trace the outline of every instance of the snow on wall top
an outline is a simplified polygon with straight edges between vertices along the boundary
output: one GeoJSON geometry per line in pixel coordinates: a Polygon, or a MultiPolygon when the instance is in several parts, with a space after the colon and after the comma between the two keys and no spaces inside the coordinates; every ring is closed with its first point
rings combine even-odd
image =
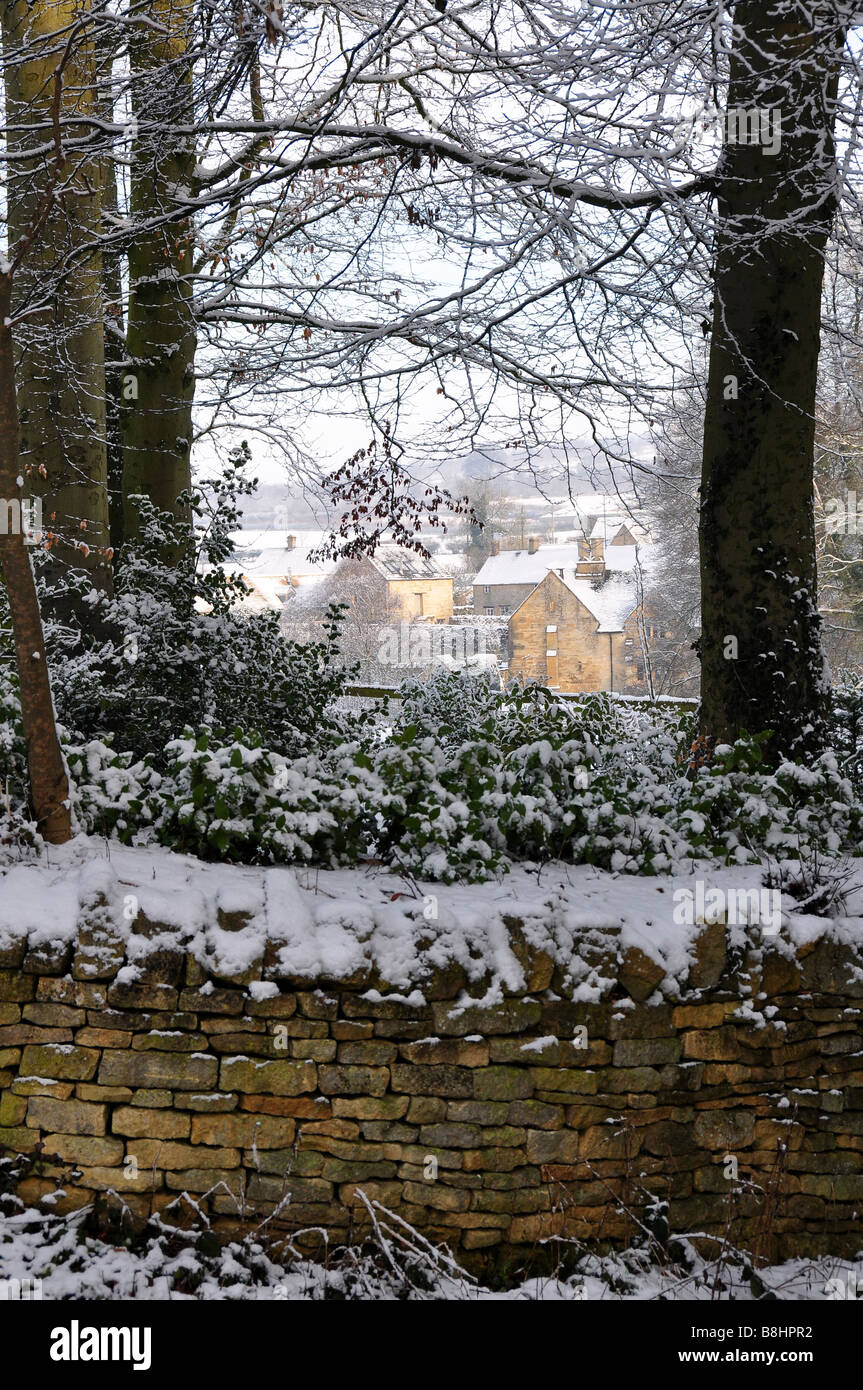
{"type": "MultiPolygon", "coordinates": [[[[540,874],[517,868],[500,882],[466,886],[420,885],[380,870],[261,869],[213,864],[160,849],[129,848],[82,835],[34,864],[16,864],[0,874],[0,952],[27,939],[29,950],[59,951],[79,940],[82,927],[88,927],[87,953],[116,962],[116,980],[132,985],[146,970],[151,953],[185,951],[218,980],[242,983],[258,998],[277,992],[279,979],[408,994],[418,1002],[429,982],[455,970],[456,986],[490,1003],[528,988],[537,958],[546,960],[549,980],[559,994],[585,1002],[599,1001],[617,985],[623,963],[632,958],[647,964],[645,993],[673,999],[684,994],[710,911],[686,926],[675,920],[675,890],[693,886],[692,876],[655,878],[617,877],[589,866],[545,867],[540,874]]],[[[852,917],[834,920],[782,913],[782,933],[770,939],[771,949],[788,956],[825,936],[849,946],[860,942],[863,919],[852,917]]],[[[709,885],[723,889],[760,889],[762,871],[756,866],[709,871],[709,885]]],[[[746,916],[725,929],[731,946],[747,943],[746,916]]]]}

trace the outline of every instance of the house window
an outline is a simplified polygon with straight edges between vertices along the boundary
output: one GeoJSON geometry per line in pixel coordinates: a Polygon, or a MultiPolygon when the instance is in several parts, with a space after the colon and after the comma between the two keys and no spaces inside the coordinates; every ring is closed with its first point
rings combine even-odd
{"type": "Polygon", "coordinates": [[[484,608],[484,612],[486,616],[494,616],[495,611],[493,606],[488,606],[484,608]]]}
{"type": "Polygon", "coordinates": [[[487,596],[490,592],[490,585],[484,585],[483,588],[483,593],[487,596]]]}
{"type": "Polygon", "coordinates": [[[417,612],[418,616],[424,616],[424,594],[420,592],[413,594],[417,604],[417,612]]]}
{"type": "Polygon", "coordinates": [[[637,677],[638,681],[642,681],[644,677],[644,668],[642,664],[637,664],[637,677]]]}
{"type": "Polygon", "coordinates": [[[507,605],[502,605],[500,608],[500,615],[508,615],[510,612],[510,607],[507,605]]]}
{"type": "Polygon", "coordinates": [[[623,644],[627,647],[631,647],[633,644],[633,639],[626,637],[623,644]]]}

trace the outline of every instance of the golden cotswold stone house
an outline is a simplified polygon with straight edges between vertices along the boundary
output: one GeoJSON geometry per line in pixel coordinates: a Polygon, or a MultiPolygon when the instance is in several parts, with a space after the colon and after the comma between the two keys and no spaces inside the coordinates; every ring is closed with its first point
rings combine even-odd
{"type": "Polygon", "coordinates": [[[640,559],[636,547],[619,545],[607,550],[595,540],[582,546],[582,559],[574,566],[550,569],[516,608],[509,620],[509,676],[538,681],[562,692],[586,691],[647,692],[643,643],[640,628],[637,569],[640,559]]]}
{"type": "Polygon", "coordinates": [[[360,576],[380,594],[382,612],[386,611],[390,621],[413,622],[419,620],[437,623],[450,623],[453,613],[453,579],[442,570],[433,559],[426,559],[414,552],[395,545],[387,544],[378,547],[374,555],[357,562],[342,562],[334,577],[334,588],[342,583],[348,599],[354,578],[360,576]]]}

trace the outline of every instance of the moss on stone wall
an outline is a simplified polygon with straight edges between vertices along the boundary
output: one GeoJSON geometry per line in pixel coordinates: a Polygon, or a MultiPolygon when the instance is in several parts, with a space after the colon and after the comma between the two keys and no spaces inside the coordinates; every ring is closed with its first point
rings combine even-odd
{"type": "MultiPolygon", "coordinates": [[[[184,1191],[196,1195],[225,1232],[280,1207],[278,1226],[324,1228],[335,1241],[359,1236],[369,1220],[363,1198],[380,1202],[465,1258],[531,1261],[547,1237],[609,1243],[631,1241],[651,1203],[667,1201],[670,1230],[723,1237],[771,1259],[828,1252],[853,1256],[861,1245],[857,1213],[863,1204],[863,975],[855,949],[826,936],[794,954],[761,945],[727,960],[723,928],[707,927],[679,1001],[658,1000],[655,962],[631,952],[617,960],[601,1002],[576,1002],[554,987],[560,968],[528,946],[518,920],[508,926],[528,982],[523,992],[485,1003],[466,998],[462,973],[451,969],[424,982],[422,997],[383,993],[370,974],[335,982],[214,980],[192,956],[158,946],[131,969],[111,943],[83,933],[76,948],[34,951],[21,941],[0,954],[0,1144],[27,1153],[41,1141],[62,1171],[79,1170],[58,1206],[77,1207],[99,1193],[116,1192],[140,1222],[184,1191]]],[[[35,1200],[53,1187],[51,1163],[42,1176],[26,1179],[20,1196],[35,1200]]]]}

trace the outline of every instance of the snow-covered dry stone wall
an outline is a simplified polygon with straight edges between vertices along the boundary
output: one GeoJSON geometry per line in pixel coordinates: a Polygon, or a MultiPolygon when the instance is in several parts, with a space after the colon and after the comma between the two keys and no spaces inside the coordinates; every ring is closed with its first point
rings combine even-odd
{"type": "Polygon", "coordinates": [[[863,1204],[863,977],[856,920],[785,919],[773,936],[756,926],[673,922],[674,880],[619,880],[587,870],[509,878],[500,885],[428,891],[375,874],[231,870],[173,856],[111,848],[110,858],[81,842],[49,865],[18,866],[0,879],[0,1144],[24,1153],[43,1143],[46,1163],[19,1191],[26,1200],[52,1192],[56,1173],[67,1174],[57,1210],[112,1192],[138,1222],[189,1192],[225,1231],[278,1211],[275,1228],[321,1228],[335,1240],[360,1237],[377,1201],[474,1262],[553,1259],[559,1238],[628,1242],[641,1227],[723,1237],[771,1258],[859,1251],[863,1204]]]}

